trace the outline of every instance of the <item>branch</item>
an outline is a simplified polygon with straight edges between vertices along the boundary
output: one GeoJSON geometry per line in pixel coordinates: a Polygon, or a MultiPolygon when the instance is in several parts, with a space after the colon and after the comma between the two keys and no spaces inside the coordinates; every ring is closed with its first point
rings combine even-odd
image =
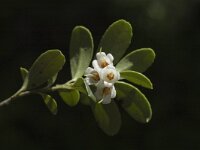
{"type": "Polygon", "coordinates": [[[24,91],[21,89],[20,90],[15,93],[15,94],[8,98],[0,102],[0,107],[6,105],[7,105],[12,101],[18,98],[19,97],[20,97],[31,94],[31,92],[29,91],[22,92],[24,91]]]}
{"type": "Polygon", "coordinates": [[[42,89],[38,89],[29,91],[24,91],[25,89],[25,87],[23,87],[19,90],[13,95],[10,97],[0,102],[0,107],[6,105],[7,105],[12,101],[20,97],[32,94],[45,93],[58,91],[62,91],[71,90],[72,88],[72,87],[68,85],[68,84],[72,82],[71,80],[69,83],[65,84],[56,85],[52,87],[42,89]]]}

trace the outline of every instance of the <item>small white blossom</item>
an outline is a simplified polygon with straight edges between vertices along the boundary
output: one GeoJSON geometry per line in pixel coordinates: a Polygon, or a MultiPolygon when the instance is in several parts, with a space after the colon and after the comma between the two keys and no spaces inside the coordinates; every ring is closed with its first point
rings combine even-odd
{"type": "Polygon", "coordinates": [[[100,67],[103,68],[109,65],[113,65],[113,61],[114,59],[112,55],[111,53],[110,55],[110,53],[106,55],[104,52],[98,52],[96,55],[97,61],[100,67]]]}
{"type": "Polygon", "coordinates": [[[85,72],[86,79],[85,79],[87,84],[89,85],[93,85],[98,83],[100,80],[100,76],[99,75],[100,71],[101,71],[99,66],[98,65],[97,60],[94,60],[92,63],[92,64],[94,68],[94,69],[90,67],[87,68],[85,72]]]}
{"type": "Polygon", "coordinates": [[[111,65],[108,65],[108,66],[102,69],[100,73],[100,77],[104,82],[104,84],[109,84],[107,85],[111,84],[109,85],[113,84],[120,79],[120,75],[118,71],[116,71],[115,67],[111,65]]]}
{"type": "Polygon", "coordinates": [[[94,69],[90,67],[88,67],[85,72],[86,79],[85,77],[85,79],[87,84],[90,85],[97,84],[100,80],[99,73],[94,69]]]}
{"type": "Polygon", "coordinates": [[[114,85],[110,87],[101,86],[97,86],[97,91],[96,89],[95,95],[98,101],[103,104],[109,104],[111,102],[111,98],[115,98],[116,96],[116,91],[114,85]]]}

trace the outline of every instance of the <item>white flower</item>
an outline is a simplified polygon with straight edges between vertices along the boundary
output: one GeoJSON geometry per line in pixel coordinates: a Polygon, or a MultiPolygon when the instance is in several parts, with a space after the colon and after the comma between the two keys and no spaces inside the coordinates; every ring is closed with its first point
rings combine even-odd
{"type": "Polygon", "coordinates": [[[110,55],[110,53],[106,55],[104,52],[98,52],[96,55],[97,61],[100,67],[103,68],[109,65],[113,65],[113,61],[114,59],[112,55],[111,53],[110,55]]]}
{"type": "Polygon", "coordinates": [[[87,68],[85,72],[86,79],[85,77],[86,82],[88,85],[92,85],[97,84],[100,80],[100,76],[99,75],[100,71],[101,71],[99,66],[98,65],[97,60],[94,60],[92,63],[92,64],[94,68],[94,69],[90,67],[87,68]]]}
{"type": "Polygon", "coordinates": [[[101,70],[100,75],[100,79],[104,81],[104,85],[108,87],[112,86],[114,83],[120,79],[120,75],[118,71],[116,71],[115,67],[111,65],[109,65],[107,66],[101,70]]]}
{"type": "Polygon", "coordinates": [[[86,78],[85,79],[87,84],[90,85],[95,85],[96,87],[96,91],[94,94],[99,103],[107,104],[111,102],[111,98],[115,98],[116,96],[116,91],[114,85],[114,83],[120,79],[120,75],[118,71],[117,72],[115,68],[113,65],[113,61],[114,59],[112,55],[111,54],[107,54],[107,56],[104,52],[100,52],[96,54],[97,60],[93,60],[92,63],[93,68],[89,67],[86,69],[85,74],[86,78]]]}
{"type": "Polygon", "coordinates": [[[111,98],[115,98],[116,96],[116,91],[114,85],[110,87],[101,86],[97,86],[97,89],[95,93],[94,93],[96,97],[99,102],[100,103],[105,104],[109,104],[111,102],[111,98]]]}
{"type": "Polygon", "coordinates": [[[99,74],[96,70],[90,67],[88,67],[85,72],[85,76],[86,76],[85,80],[88,85],[92,85],[98,83],[100,79],[99,74]]]}

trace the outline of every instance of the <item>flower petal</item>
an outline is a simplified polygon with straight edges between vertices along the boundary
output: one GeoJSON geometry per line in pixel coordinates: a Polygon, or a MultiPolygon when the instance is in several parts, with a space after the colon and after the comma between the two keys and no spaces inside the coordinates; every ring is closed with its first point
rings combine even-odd
{"type": "Polygon", "coordinates": [[[102,104],[109,104],[111,101],[111,94],[106,94],[108,95],[104,95],[103,98],[102,104]]]}
{"type": "Polygon", "coordinates": [[[103,97],[103,88],[99,87],[97,87],[96,92],[94,94],[97,100],[101,100],[103,97]]]}
{"type": "Polygon", "coordinates": [[[93,59],[92,64],[94,68],[97,72],[100,72],[101,69],[97,61],[98,60],[94,60],[93,59]]]}
{"type": "Polygon", "coordinates": [[[96,57],[98,60],[101,59],[101,58],[106,56],[105,52],[98,52],[96,55],[96,57]]]}
{"type": "Polygon", "coordinates": [[[104,81],[104,86],[107,87],[112,87],[113,85],[114,84],[104,81]]]}
{"type": "Polygon", "coordinates": [[[113,59],[114,59],[112,55],[110,54],[106,55],[105,52],[99,52],[96,54],[97,60],[97,61],[100,67],[103,68],[107,66],[108,65],[113,65],[113,59]]]}
{"type": "Polygon", "coordinates": [[[116,96],[116,90],[114,86],[114,84],[111,90],[111,98],[115,98],[116,96]]]}
{"type": "Polygon", "coordinates": [[[104,88],[104,82],[105,81],[101,80],[96,84],[96,87],[100,88],[104,88]]]}
{"type": "Polygon", "coordinates": [[[120,74],[117,70],[117,80],[121,79],[120,78],[120,74]]]}
{"type": "Polygon", "coordinates": [[[107,56],[110,60],[112,63],[114,59],[115,58],[111,55],[113,54],[108,53],[110,54],[107,54],[107,56]]]}
{"type": "Polygon", "coordinates": [[[89,85],[93,85],[97,83],[98,82],[89,77],[86,77],[85,80],[88,86],[89,85]]]}
{"type": "Polygon", "coordinates": [[[88,67],[85,72],[85,75],[90,74],[94,69],[90,67],[88,67]]]}
{"type": "Polygon", "coordinates": [[[114,69],[116,68],[112,65],[108,65],[107,68],[110,69],[114,69]]]}

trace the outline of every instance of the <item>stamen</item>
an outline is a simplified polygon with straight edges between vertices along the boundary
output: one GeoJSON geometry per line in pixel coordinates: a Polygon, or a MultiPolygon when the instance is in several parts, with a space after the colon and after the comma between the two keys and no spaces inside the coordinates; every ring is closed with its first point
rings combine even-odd
{"type": "Polygon", "coordinates": [[[99,81],[100,79],[98,72],[93,72],[92,74],[93,76],[92,77],[95,81],[99,81]]]}
{"type": "Polygon", "coordinates": [[[111,89],[107,87],[106,86],[103,90],[103,94],[106,95],[110,94],[111,93],[111,89]]]}
{"type": "Polygon", "coordinates": [[[107,78],[110,80],[114,79],[114,75],[111,71],[108,75],[107,73],[107,78]]]}
{"type": "Polygon", "coordinates": [[[101,67],[103,68],[109,65],[104,58],[103,60],[102,58],[101,63],[101,67]]]}

